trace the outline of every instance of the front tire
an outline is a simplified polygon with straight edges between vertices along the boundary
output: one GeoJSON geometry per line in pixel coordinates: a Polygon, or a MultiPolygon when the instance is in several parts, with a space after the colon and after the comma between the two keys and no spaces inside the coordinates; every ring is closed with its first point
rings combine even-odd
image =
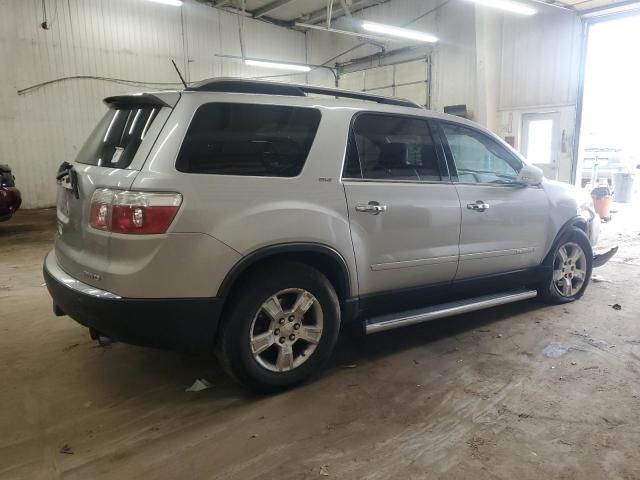
{"type": "Polygon", "coordinates": [[[549,275],[538,287],[539,298],[548,303],[557,304],[572,302],[580,298],[585,292],[591,277],[593,254],[590,242],[586,234],[579,228],[573,227],[560,238],[554,247],[548,261],[551,271],[549,275]]]}
{"type": "Polygon", "coordinates": [[[217,343],[217,355],[224,369],[237,381],[250,389],[260,392],[271,392],[295,386],[321,370],[333,351],[340,328],[340,310],[338,298],[332,285],[322,273],[305,264],[294,262],[272,264],[250,276],[238,285],[232,298],[230,308],[224,318],[217,343]]]}

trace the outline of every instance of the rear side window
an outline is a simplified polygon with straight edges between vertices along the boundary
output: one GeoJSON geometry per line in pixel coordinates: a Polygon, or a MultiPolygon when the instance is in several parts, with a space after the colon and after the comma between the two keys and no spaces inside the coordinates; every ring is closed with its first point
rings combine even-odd
{"type": "Polygon", "coordinates": [[[319,125],[321,115],[319,110],[312,108],[248,104],[226,103],[213,103],[203,105],[197,110],[187,132],[175,166],[179,171],[190,173],[255,176],[292,177],[297,176],[301,171],[308,155],[319,125]]]}
{"type": "Polygon", "coordinates": [[[90,135],[77,155],[76,161],[80,163],[112,168],[127,168],[131,163],[143,139],[156,116],[159,107],[146,106],[142,108],[133,107],[109,109],[90,135]]]}
{"type": "Polygon", "coordinates": [[[376,114],[362,114],[355,119],[345,165],[344,178],[351,178],[428,181],[441,181],[442,176],[433,138],[427,121],[417,118],[376,114]]]}

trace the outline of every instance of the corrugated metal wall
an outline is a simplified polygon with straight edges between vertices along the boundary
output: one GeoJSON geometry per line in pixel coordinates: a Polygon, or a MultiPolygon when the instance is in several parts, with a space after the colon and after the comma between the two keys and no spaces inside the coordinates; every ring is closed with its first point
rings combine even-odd
{"type": "Polygon", "coordinates": [[[540,9],[539,14],[533,17],[523,18],[514,17],[504,22],[503,29],[499,108],[500,116],[500,135],[514,137],[515,148],[522,150],[523,115],[534,113],[558,113],[558,135],[561,139],[559,150],[551,152],[557,163],[545,168],[545,176],[570,183],[573,165],[577,162],[573,147],[576,140],[576,110],[582,42],[582,23],[576,14],[555,9],[540,9]]]}
{"type": "Polygon", "coordinates": [[[510,17],[508,22],[504,22],[503,33],[503,54],[502,58],[500,108],[507,109],[545,105],[558,105],[575,104],[577,95],[578,77],[581,47],[581,23],[578,15],[553,9],[540,11],[535,17],[510,17]]]}
{"type": "MultiPolygon", "coordinates": [[[[55,198],[54,172],[62,161],[72,159],[93,126],[104,111],[101,99],[112,94],[172,87],[156,83],[176,83],[177,77],[169,61],[173,57],[191,81],[214,76],[254,76],[274,74],[274,70],[263,70],[245,66],[238,61],[219,58],[215,54],[240,55],[238,16],[193,3],[186,3],[182,9],[138,0],[45,0],[51,29],[45,30],[38,26],[42,20],[42,0],[1,0],[0,5],[0,163],[9,163],[13,168],[27,208],[53,205],[55,198]],[[19,95],[18,90],[40,83],[75,75],[99,76],[152,83],[156,85],[134,85],[91,79],[75,79],[53,83],[19,95]]],[[[247,56],[305,63],[306,50],[304,34],[247,19],[245,23],[245,43],[247,56]]],[[[304,75],[294,79],[304,82],[304,75]]]]}

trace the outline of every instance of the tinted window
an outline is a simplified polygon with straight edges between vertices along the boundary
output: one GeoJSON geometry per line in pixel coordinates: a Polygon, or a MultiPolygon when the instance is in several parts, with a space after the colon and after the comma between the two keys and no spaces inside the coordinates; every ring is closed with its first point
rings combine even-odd
{"type": "Polygon", "coordinates": [[[177,169],[184,172],[212,174],[291,177],[298,175],[302,169],[316,134],[320,119],[320,113],[318,109],[268,105],[215,103],[201,106],[196,112],[187,132],[176,163],[177,169]]]}
{"type": "Polygon", "coordinates": [[[443,129],[456,166],[459,182],[484,183],[514,183],[521,166],[521,162],[507,152],[500,144],[484,134],[473,129],[451,124],[443,124],[443,129]]]}
{"type": "Polygon", "coordinates": [[[15,187],[14,178],[10,170],[4,170],[0,164],[0,186],[7,187],[15,187]]]}
{"type": "Polygon", "coordinates": [[[413,118],[375,114],[364,114],[357,117],[354,123],[352,139],[345,164],[344,177],[349,178],[382,179],[437,181],[442,179],[435,147],[427,121],[413,118]]]}
{"type": "Polygon", "coordinates": [[[150,107],[142,108],[126,108],[110,109],[98,124],[88,138],[78,154],[76,161],[81,163],[113,168],[127,168],[133,159],[142,140],[156,116],[158,108],[150,107]]]}

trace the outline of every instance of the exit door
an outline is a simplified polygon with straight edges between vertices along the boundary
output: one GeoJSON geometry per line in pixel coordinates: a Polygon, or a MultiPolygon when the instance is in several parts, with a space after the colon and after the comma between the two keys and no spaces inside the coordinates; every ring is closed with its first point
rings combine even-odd
{"type": "Polygon", "coordinates": [[[545,177],[552,179],[558,179],[558,164],[561,147],[560,131],[559,126],[559,113],[553,112],[551,113],[545,113],[523,114],[522,119],[523,124],[522,135],[522,153],[530,162],[543,170],[545,177]]]}

